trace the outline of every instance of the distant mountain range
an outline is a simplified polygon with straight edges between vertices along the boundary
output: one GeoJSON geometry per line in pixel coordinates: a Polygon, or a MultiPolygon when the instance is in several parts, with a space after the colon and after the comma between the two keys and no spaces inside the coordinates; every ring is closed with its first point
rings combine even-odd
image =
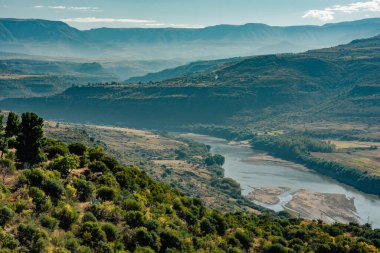
{"type": "Polygon", "coordinates": [[[370,19],[317,26],[301,26],[281,27],[262,24],[230,25],[221,25],[199,29],[184,29],[168,28],[146,29],[141,28],[121,29],[104,28],[80,31],[60,21],[7,19],[0,19],[0,45],[3,52],[12,52],[41,55],[72,57],[84,57],[93,59],[136,60],[149,60],[180,59],[189,61],[227,58],[231,57],[273,53],[300,52],[311,49],[333,46],[349,42],[354,39],[374,36],[380,33],[380,19],[370,19]]]}
{"type": "Polygon", "coordinates": [[[71,121],[126,125],[126,126],[171,129],[194,124],[217,124],[239,126],[266,124],[277,125],[281,122],[301,122],[324,119],[336,121],[363,122],[380,124],[380,35],[367,39],[355,40],[349,44],[297,54],[282,54],[230,59],[220,62],[213,62],[205,68],[186,75],[150,84],[110,85],[100,85],[68,88],[64,93],[47,98],[19,99],[8,99],[0,102],[0,107],[19,111],[32,110],[50,118],[57,118],[71,121]]]}

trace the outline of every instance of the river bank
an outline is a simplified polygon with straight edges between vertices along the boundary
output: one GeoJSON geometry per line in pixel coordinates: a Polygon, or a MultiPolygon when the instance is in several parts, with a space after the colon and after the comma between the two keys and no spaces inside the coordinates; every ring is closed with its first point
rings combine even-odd
{"type": "Polygon", "coordinates": [[[322,219],[328,223],[334,222],[335,220],[346,223],[356,221],[363,224],[369,220],[375,227],[380,227],[380,198],[375,196],[363,193],[340,183],[332,179],[319,174],[312,170],[278,159],[271,157],[260,151],[253,150],[245,145],[241,145],[237,143],[230,143],[226,140],[200,135],[191,135],[182,135],[182,136],[211,146],[211,152],[223,155],[226,159],[224,167],[225,173],[225,177],[229,177],[235,180],[241,184],[242,194],[247,196],[251,193],[253,188],[289,188],[289,191],[274,195],[280,200],[272,202],[272,196],[265,200],[253,200],[253,202],[275,211],[287,210],[294,209],[294,215],[307,219],[322,219]]]}

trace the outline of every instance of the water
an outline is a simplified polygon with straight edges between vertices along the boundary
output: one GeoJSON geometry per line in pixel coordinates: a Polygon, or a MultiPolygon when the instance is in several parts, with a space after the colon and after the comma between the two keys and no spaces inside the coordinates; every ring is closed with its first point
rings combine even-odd
{"type": "Polygon", "coordinates": [[[273,205],[268,205],[256,202],[261,205],[276,211],[283,211],[283,206],[292,199],[292,193],[302,189],[313,192],[343,194],[350,198],[354,198],[354,201],[360,221],[360,223],[366,223],[369,219],[374,228],[380,228],[380,198],[372,195],[365,194],[350,187],[343,185],[332,179],[318,174],[311,170],[296,169],[285,165],[277,165],[258,163],[246,160],[256,152],[248,147],[230,144],[225,140],[207,136],[193,135],[185,135],[181,137],[189,138],[195,141],[206,144],[211,146],[211,153],[223,155],[226,159],[224,166],[225,172],[225,177],[232,178],[241,184],[242,190],[242,194],[245,195],[252,191],[252,187],[286,187],[291,189],[290,191],[280,195],[280,203],[273,205]]]}

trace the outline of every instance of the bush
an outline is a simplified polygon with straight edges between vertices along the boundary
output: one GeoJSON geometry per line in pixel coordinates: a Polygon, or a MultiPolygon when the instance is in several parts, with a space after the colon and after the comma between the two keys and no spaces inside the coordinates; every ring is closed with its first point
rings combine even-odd
{"type": "Polygon", "coordinates": [[[0,226],[4,227],[7,223],[11,222],[11,221],[15,215],[15,212],[13,210],[6,206],[2,206],[1,208],[0,206],[0,226]]]}
{"type": "Polygon", "coordinates": [[[108,241],[111,242],[117,240],[118,236],[118,231],[116,226],[111,223],[105,223],[102,227],[102,229],[105,233],[108,241]]]}
{"type": "Polygon", "coordinates": [[[266,247],[264,250],[265,253],[288,253],[289,251],[289,249],[278,243],[277,243],[266,247]]]}
{"type": "Polygon", "coordinates": [[[29,196],[32,197],[33,204],[35,205],[35,210],[38,212],[43,212],[49,210],[52,206],[52,204],[48,196],[46,196],[45,192],[40,189],[36,187],[31,187],[29,191],[29,196]]]}
{"type": "Polygon", "coordinates": [[[78,156],[76,155],[67,155],[65,156],[60,156],[55,159],[50,166],[52,168],[51,169],[59,171],[61,174],[61,175],[65,177],[69,175],[72,170],[79,167],[80,165],[80,160],[78,156]]]}
{"type": "Polygon", "coordinates": [[[54,144],[45,148],[44,149],[45,153],[47,153],[48,160],[49,159],[53,159],[59,156],[64,156],[68,154],[69,153],[69,149],[68,148],[65,144],[61,142],[58,142],[54,144]]]}
{"type": "Polygon", "coordinates": [[[35,227],[31,225],[21,224],[18,227],[17,238],[21,244],[22,245],[26,247],[30,253],[37,253],[44,252],[48,244],[47,239],[47,234],[41,229],[35,227]]]}
{"type": "Polygon", "coordinates": [[[88,166],[88,167],[92,172],[96,173],[101,172],[103,173],[109,171],[109,170],[105,163],[104,163],[100,161],[95,161],[91,163],[88,166]]]}
{"type": "Polygon", "coordinates": [[[97,218],[95,216],[92,212],[87,212],[83,215],[82,219],[82,223],[89,222],[97,222],[97,218]]]}
{"type": "Polygon", "coordinates": [[[106,240],[106,235],[104,231],[101,228],[98,223],[94,222],[85,222],[81,227],[79,233],[79,235],[82,239],[85,244],[94,247],[100,243],[101,242],[105,242],[106,240]]]}
{"type": "Polygon", "coordinates": [[[95,187],[93,183],[85,180],[83,179],[78,179],[78,178],[73,180],[73,186],[76,188],[77,192],[77,196],[80,201],[86,201],[90,199],[93,195],[94,190],[95,192],[95,187]]]}
{"type": "Polygon", "coordinates": [[[96,160],[100,161],[103,157],[104,155],[104,151],[101,147],[97,146],[97,147],[89,149],[89,152],[88,153],[90,161],[92,162],[96,160]]]}
{"type": "Polygon", "coordinates": [[[0,173],[2,178],[2,182],[4,183],[7,176],[14,174],[14,173],[16,170],[16,169],[15,165],[13,161],[9,159],[0,159],[0,173]]]}
{"type": "Polygon", "coordinates": [[[116,191],[112,188],[105,186],[103,186],[97,190],[97,197],[102,200],[104,201],[108,201],[113,200],[116,196],[116,191]]]}
{"type": "Polygon", "coordinates": [[[248,250],[251,246],[252,245],[252,241],[250,237],[246,234],[240,231],[237,231],[235,234],[235,238],[239,240],[239,241],[242,245],[244,248],[248,250]]]}
{"type": "Polygon", "coordinates": [[[172,233],[173,232],[164,231],[160,233],[161,249],[164,253],[165,251],[163,250],[173,248],[179,250],[183,249],[182,248],[182,244],[178,236],[172,233]]]}
{"type": "Polygon", "coordinates": [[[42,214],[40,217],[40,222],[42,226],[49,229],[54,230],[56,229],[59,222],[58,220],[54,218],[47,214],[42,214]]]}
{"type": "Polygon", "coordinates": [[[83,156],[87,150],[87,148],[84,144],[80,143],[73,143],[68,146],[68,148],[70,153],[78,156],[83,156]]]}
{"type": "Polygon", "coordinates": [[[60,221],[59,226],[64,229],[66,230],[70,228],[72,224],[74,224],[78,219],[79,215],[77,211],[71,206],[67,204],[61,208],[55,215],[58,220],[60,221]]]}
{"type": "Polygon", "coordinates": [[[200,228],[203,235],[211,234],[215,232],[215,228],[208,219],[204,218],[200,223],[200,228]]]}
{"type": "Polygon", "coordinates": [[[136,227],[143,226],[145,221],[145,218],[143,213],[139,211],[128,211],[125,216],[126,224],[132,227],[136,227]]]}

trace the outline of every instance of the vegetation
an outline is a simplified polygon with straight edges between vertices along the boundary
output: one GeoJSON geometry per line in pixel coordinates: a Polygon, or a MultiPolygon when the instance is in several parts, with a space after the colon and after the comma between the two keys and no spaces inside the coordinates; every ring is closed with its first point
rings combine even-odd
{"type": "Polygon", "coordinates": [[[364,171],[339,163],[333,161],[329,161],[311,156],[309,152],[334,152],[335,146],[329,143],[306,137],[295,136],[294,137],[274,135],[272,136],[257,136],[252,139],[252,146],[255,148],[265,150],[281,158],[303,164],[307,167],[315,170],[321,173],[321,174],[329,176],[341,182],[352,186],[367,193],[374,194],[380,196],[380,177],[376,176],[370,175],[364,171]]]}
{"type": "MultiPolygon", "coordinates": [[[[356,224],[342,225],[343,224],[327,225],[320,222],[280,218],[268,215],[256,215],[242,212],[232,213],[222,213],[206,208],[199,199],[187,197],[180,192],[162,183],[154,181],[137,167],[117,164],[98,148],[92,149],[86,147],[84,152],[68,148],[74,152],[64,156],[58,156],[47,162],[35,163],[33,168],[21,170],[13,181],[1,186],[0,201],[0,248],[5,252],[244,252],[248,251],[265,252],[360,252],[377,252],[380,247],[380,231],[371,229],[368,225],[360,226],[356,224]],[[90,156],[90,150],[94,150],[91,164],[78,169],[79,159],[90,156]]],[[[30,122],[30,118],[39,119],[39,117],[29,115],[23,118],[24,131],[30,132],[25,123],[30,122]]],[[[10,163],[24,163],[18,157],[10,163]]],[[[19,157],[27,157],[18,150],[19,157]]],[[[229,182],[219,182],[223,185],[233,183],[229,182]]],[[[35,124],[28,124],[34,129],[35,124]]],[[[36,138],[37,143],[41,138],[36,138]]]]}

